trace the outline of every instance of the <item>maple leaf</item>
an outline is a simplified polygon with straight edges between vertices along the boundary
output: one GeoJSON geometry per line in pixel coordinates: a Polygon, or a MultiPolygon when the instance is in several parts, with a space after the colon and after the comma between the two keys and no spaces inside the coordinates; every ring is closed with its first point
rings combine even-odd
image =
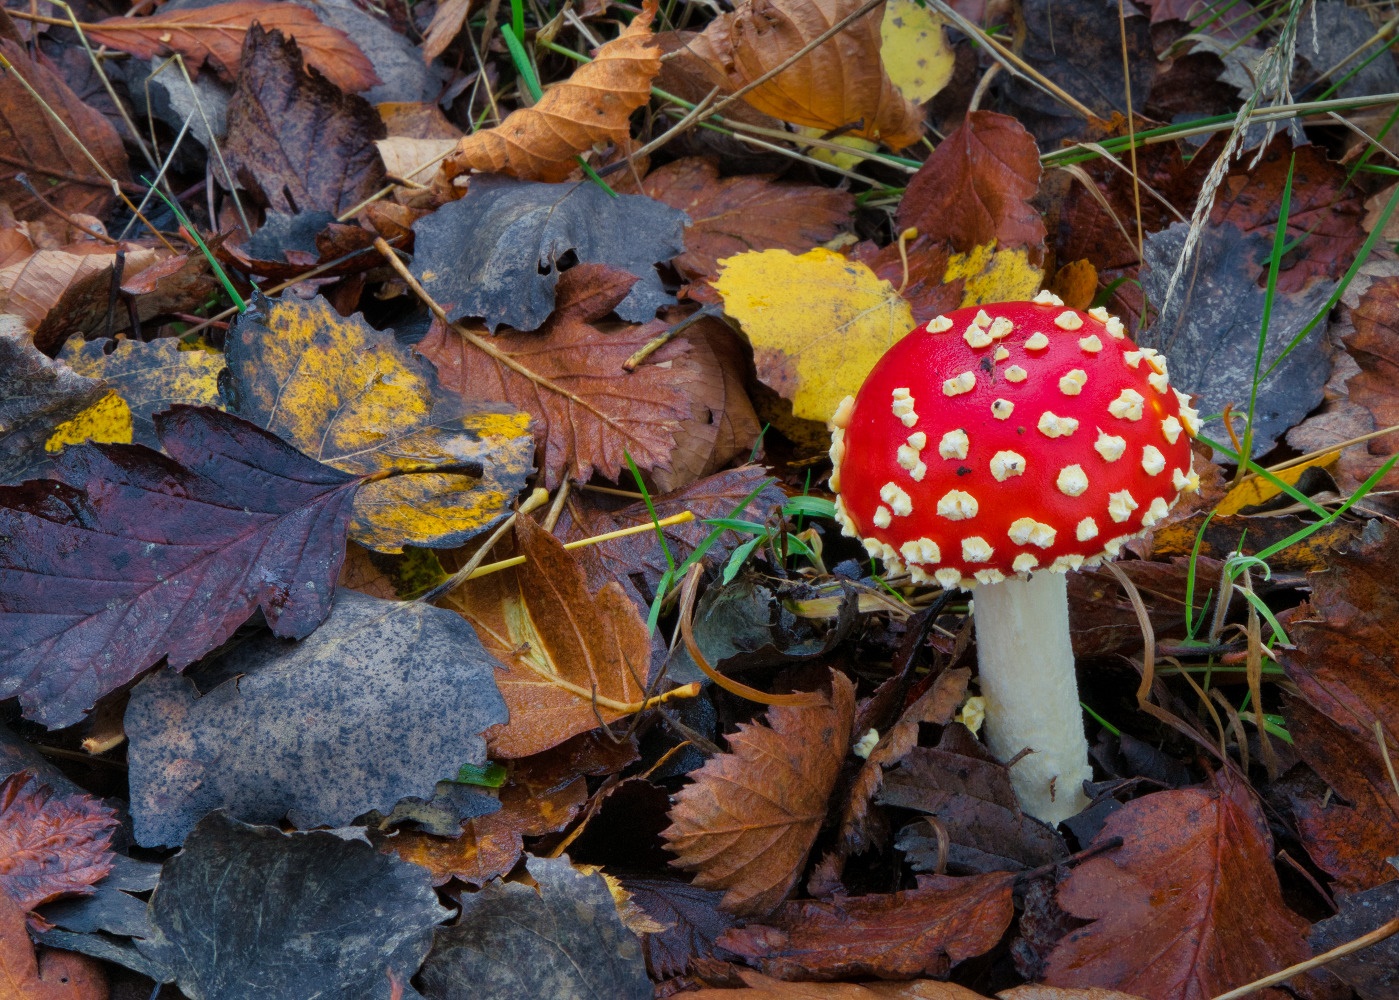
{"type": "Polygon", "coordinates": [[[765,914],[778,905],[795,883],[826,814],[828,799],[849,748],[854,709],[854,686],[842,673],[832,672],[832,694],[811,707],[774,706],[767,712],[767,725],[742,724],[728,738],[730,752],[716,755],[690,776],[695,780],[675,795],[670,827],[662,834],[679,867],[695,872],[694,883],[702,887],[725,889],[724,908],[736,913],[765,914]]]}
{"type": "Polygon", "coordinates": [[[99,963],[85,956],[63,951],[46,951],[42,959],[37,958],[27,930],[25,908],[0,890],[0,987],[8,1000],[106,1000],[108,993],[106,978],[99,963]]]}
{"type": "Polygon", "coordinates": [[[68,893],[85,894],[112,870],[111,836],[119,823],[115,812],[90,795],[59,796],[27,771],[18,771],[0,783],[0,895],[6,895],[28,911],[68,893]]]}
{"type": "Polygon", "coordinates": [[[831,239],[850,223],[855,200],[848,192],[817,185],[778,182],[770,175],[744,175],[720,179],[716,161],[693,156],[672,162],[648,173],[642,183],[643,194],[685,212],[689,219],[685,229],[685,249],[672,263],[689,280],[715,277],[719,272],[718,260],[748,250],[784,249],[798,254],[831,239]]]}
{"type": "Polygon", "coordinates": [[[832,979],[869,975],[885,978],[946,976],[952,965],[995,948],[1014,917],[1013,873],[996,873],[972,877],[920,876],[917,889],[884,894],[838,898],[830,902],[806,901],[785,903],[763,922],[724,932],[718,939],[719,946],[756,964],[764,973],[786,979],[832,979]]]}
{"type": "Polygon", "coordinates": [[[895,216],[900,228],[915,226],[921,236],[950,242],[955,251],[966,253],[983,244],[995,244],[1003,249],[1043,246],[1046,233],[1044,222],[1030,201],[1038,191],[1041,172],[1038,149],[1033,138],[1016,119],[986,111],[975,111],[931,153],[911,180],[895,216]]]}
{"type": "Polygon", "coordinates": [[[19,696],[26,715],[56,729],[77,722],[97,698],[122,685],[165,656],[179,670],[222,642],[259,607],[275,634],[296,639],[310,633],[327,614],[343,554],[356,478],[312,461],[269,433],[219,411],[179,407],[156,418],[156,432],[169,458],[136,445],[85,445],[66,450],[55,462],[60,481],[39,480],[0,489],[0,534],[12,540],[0,550],[0,697],[19,696]]]}
{"type": "Polygon", "coordinates": [[[444,600],[472,623],[485,646],[503,664],[495,679],[510,712],[510,722],[486,733],[492,756],[514,758],[541,752],[571,737],[641,710],[645,704],[644,687],[650,672],[651,646],[645,623],[618,583],[609,583],[596,593],[589,593],[579,567],[561,543],[527,516],[516,520],[515,539],[527,564],[471,581],[444,600]]]}
{"type": "Polygon", "coordinates": [[[552,488],[567,477],[584,482],[596,471],[613,480],[623,471],[626,453],[643,469],[668,463],[679,424],[693,414],[686,387],[699,374],[687,358],[688,345],[684,340],[663,346],[632,373],[622,367],[625,360],[664,329],[660,324],[629,326],[608,333],[594,324],[616,308],[636,280],[630,275],[604,265],[577,265],[560,276],[554,315],[536,332],[467,337],[436,322],[418,348],[435,365],[442,384],[467,398],[507,401],[530,413],[537,442],[542,450],[545,487],[552,488]]]}
{"type": "Polygon", "coordinates": [[[1066,936],[1050,955],[1045,982],[1056,986],[1105,987],[1161,1000],[1204,1000],[1308,958],[1307,923],[1286,907],[1272,862],[1273,851],[1266,822],[1246,786],[1227,772],[1219,772],[1212,788],[1157,792],[1132,801],[1108,817],[1094,844],[1122,837],[1122,848],[1078,865],[1059,889],[1058,904],[1072,915],[1094,922],[1066,936]]]}
{"type": "Polygon", "coordinates": [[[30,477],[25,473],[43,458],[43,445],[59,426],[99,400],[106,392],[101,382],[74,372],[65,364],[53,361],[35,349],[26,333],[0,330],[0,483],[12,483],[30,477]]]}
{"type": "Polygon", "coordinates": [[[576,158],[601,143],[624,144],[630,137],[630,115],[650,100],[650,85],[661,69],[660,51],[653,41],[650,25],[658,6],[658,0],[647,0],[640,12],[617,38],[599,47],[591,61],[576,69],[570,78],[550,88],[533,107],[516,109],[497,126],[461,138],[456,151],[443,162],[443,172],[449,179],[473,169],[485,173],[504,174],[526,180],[552,182],[565,180],[577,166],[576,158]]]}
{"type": "Polygon", "coordinates": [[[67,213],[103,214],[117,199],[109,178],[129,182],[128,160],[119,134],[103,115],[83,102],[46,62],[34,62],[18,39],[0,38],[0,52],[14,69],[0,78],[0,146],[6,153],[0,172],[0,198],[19,219],[40,219],[53,210],[30,194],[15,178],[25,173],[41,188],[48,203],[67,213]],[[41,101],[54,111],[62,126],[49,117],[41,101]],[[36,91],[33,95],[20,81],[20,77],[36,91]]]}
{"type": "Polygon", "coordinates": [[[346,93],[318,74],[305,72],[300,47],[277,31],[266,32],[256,23],[246,32],[236,90],[228,105],[224,155],[239,182],[255,192],[266,206],[287,213],[321,210],[338,216],[359,204],[384,185],[385,175],[374,141],[385,136],[383,123],[366,99],[346,93]]]}
{"type": "Polygon", "coordinates": [[[922,116],[917,104],[903,96],[885,72],[880,57],[880,18],[872,11],[846,25],[843,30],[774,75],[769,74],[860,7],[856,0],[744,0],[730,13],[718,15],[701,34],[691,39],[688,47],[734,92],[764,77],[764,81],[745,93],[743,100],[757,110],[788,122],[828,132],[837,130],[900,149],[917,142],[922,136],[922,116]]]}
{"type": "Polygon", "coordinates": [[[206,61],[226,83],[236,80],[245,35],[255,22],[266,32],[279,31],[286,37],[295,40],[310,67],[320,72],[334,85],[349,93],[367,90],[380,82],[368,58],[344,32],[321,23],[312,9],[271,0],[235,0],[182,10],[165,10],[153,17],[112,17],[85,27],[90,41],[147,59],[176,52],[184,56],[191,76],[196,77],[206,61]]]}

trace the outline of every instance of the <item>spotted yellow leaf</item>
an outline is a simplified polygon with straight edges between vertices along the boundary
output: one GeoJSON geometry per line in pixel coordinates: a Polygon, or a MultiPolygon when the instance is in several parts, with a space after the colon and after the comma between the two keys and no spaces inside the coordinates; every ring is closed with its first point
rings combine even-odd
{"type": "MultiPolygon", "coordinates": [[[[824,424],[844,395],[855,393],[879,357],[916,325],[909,305],[888,282],[878,278],[868,267],[820,247],[799,256],[782,249],[743,253],[720,261],[721,273],[714,286],[723,298],[726,313],[738,321],[753,346],[758,379],[791,404],[791,415],[797,420],[824,424]]],[[[789,435],[792,430],[778,422],[789,435]]]]}
{"type": "Polygon", "coordinates": [[[58,425],[45,443],[45,451],[55,454],[68,446],[87,442],[98,443],[130,443],[132,439],[132,415],[129,405],[117,392],[109,390],[106,394],[69,420],[58,425]]]}
{"type": "Polygon", "coordinates": [[[951,80],[956,57],[944,30],[947,21],[915,0],[887,0],[881,26],[881,42],[880,57],[887,74],[904,97],[918,104],[928,101],[942,90],[951,80]]]}
{"type": "Polygon", "coordinates": [[[359,543],[380,552],[400,552],[403,546],[454,547],[502,518],[531,471],[534,446],[527,415],[499,405],[472,409],[450,395],[439,394],[433,369],[387,332],[370,327],[359,314],[342,318],[319,296],[310,302],[287,299],[262,303],[236,321],[226,340],[229,372],[226,389],[238,414],[263,426],[318,461],[367,478],[355,497],[350,536],[359,543]]]}
{"type": "Polygon", "coordinates": [[[969,253],[952,255],[948,263],[943,282],[949,283],[959,278],[965,279],[962,307],[998,302],[1014,301],[1032,298],[1040,289],[1044,276],[1043,270],[1029,262],[1029,251],[1023,248],[995,251],[991,243],[973,248],[969,253]]]}

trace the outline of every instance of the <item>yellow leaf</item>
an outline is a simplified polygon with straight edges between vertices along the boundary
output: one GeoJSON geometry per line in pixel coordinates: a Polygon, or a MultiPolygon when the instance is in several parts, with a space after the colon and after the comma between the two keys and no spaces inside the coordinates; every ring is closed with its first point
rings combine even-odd
{"type": "MultiPolygon", "coordinates": [[[[847,170],[852,169],[868,158],[867,154],[875,151],[879,147],[876,142],[853,135],[841,135],[828,140],[835,144],[847,148],[849,152],[836,151],[822,146],[813,146],[806,152],[813,158],[847,170]]],[[[801,135],[814,138],[820,138],[827,134],[828,130],[797,125],[794,130],[801,135]]]]}
{"type": "Polygon", "coordinates": [[[949,260],[943,282],[949,283],[959,278],[965,279],[962,307],[998,302],[1025,300],[1033,297],[1041,286],[1044,275],[1043,270],[1030,263],[1027,249],[993,251],[993,244],[984,244],[965,254],[953,254],[949,260]]]}
{"type": "Polygon", "coordinates": [[[358,315],[343,318],[319,297],[309,302],[286,299],[264,303],[259,311],[242,315],[229,332],[227,344],[230,389],[237,400],[237,413],[268,429],[314,459],[367,479],[356,494],[350,533],[356,542],[379,552],[400,552],[405,544],[436,548],[456,546],[501,518],[531,470],[534,447],[527,415],[502,407],[469,410],[452,397],[437,397],[432,369],[395,340],[392,333],[373,329],[358,315]]]}
{"type": "Polygon", "coordinates": [[[791,403],[795,418],[824,423],[844,396],[855,393],[879,357],[915,326],[910,306],[887,281],[878,278],[868,267],[820,247],[798,257],[782,249],[744,253],[720,261],[721,273],[714,286],[723,298],[726,312],[740,323],[753,346],[759,379],[791,403]]]}
{"type": "MultiPolygon", "coordinates": [[[[1255,506],[1268,500],[1282,492],[1273,482],[1259,475],[1251,475],[1230,490],[1217,506],[1215,513],[1221,516],[1236,514],[1245,508],[1255,506]]],[[[1329,469],[1334,466],[1340,455],[1340,451],[1330,451],[1307,462],[1274,473],[1275,477],[1290,486],[1295,486],[1307,470],[1312,468],[1329,469]]]]}
{"type": "Polygon", "coordinates": [[[57,426],[45,444],[45,451],[52,453],[60,451],[67,446],[91,441],[97,443],[130,443],[132,439],[132,413],[126,401],[115,391],[108,391],[104,396],[69,420],[57,426]]]}
{"type": "Polygon", "coordinates": [[[881,26],[880,56],[886,72],[896,87],[904,97],[918,104],[924,103],[940,92],[951,81],[955,60],[955,54],[946,37],[944,29],[946,22],[942,17],[913,0],[887,0],[881,26]]]}

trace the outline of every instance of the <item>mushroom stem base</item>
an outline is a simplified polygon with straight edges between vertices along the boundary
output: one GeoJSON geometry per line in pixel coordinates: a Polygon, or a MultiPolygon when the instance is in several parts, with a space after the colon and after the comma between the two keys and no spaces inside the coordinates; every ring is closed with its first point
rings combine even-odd
{"type": "Polygon", "coordinates": [[[1011,781],[1024,812],[1052,825],[1078,813],[1089,803],[1081,784],[1091,777],[1069,634],[1066,573],[1040,572],[1025,581],[1013,577],[997,584],[978,586],[973,590],[981,693],[985,699],[987,745],[1000,760],[1010,760],[1026,748],[1033,749],[1011,767],[1011,781]]]}

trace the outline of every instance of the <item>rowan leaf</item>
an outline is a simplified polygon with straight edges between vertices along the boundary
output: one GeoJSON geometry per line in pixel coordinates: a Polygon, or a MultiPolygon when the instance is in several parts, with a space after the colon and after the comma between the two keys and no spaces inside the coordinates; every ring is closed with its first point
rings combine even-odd
{"type": "Polygon", "coordinates": [[[67,344],[59,356],[78,374],[101,380],[115,393],[115,399],[105,398],[58,429],[47,444],[52,451],[62,444],[75,444],[90,440],[100,443],[136,443],[159,448],[153,415],[176,405],[218,407],[220,403],[218,380],[226,362],[220,353],[198,349],[184,349],[179,339],[163,338],[148,342],[120,339],[67,344]]]}
{"type": "Polygon", "coordinates": [[[920,876],[916,889],[876,895],[843,897],[831,902],[813,901],[787,902],[765,920],[723,933],[718,940],[719,947],[738,954],[769,975],[784,979],[834,979],[868,975],[880,978],[945,977],[955,964],[989,951],[998,943],[1016,914],[1012,896],[1014,873],[996,873],[972,877],[920,876]]]}
{"type": "Polygon", "coordinates": [[[312,461],[266,431],[218,411],[179,407],[156,418],[156,433],[168,457],[135,445],[85,445],[67,450],[55,460],[57,480],[39,480],[0,489],[0,534],[13,541],[0,550],[0,698],[18,695],[26,715],[54,729],[77,722],[96,699],[122,685],[165,656],[173,669],[181,669],[224,641],[259,607],[274,633],[288,638],[308,635],[327,614],[343,554],[356,478],[312,461]]]}
{"type": "Polygon", "coordinates": [[[296,643],[267,636],[244,644],[201,670],[223,682],[199,693],[193,680],[165,670],[144,680],[133,690],[124,721],[128,737],[132,812],[136,840],[145,846],[178,845],[201,818],[216,808],[247,822],[276,823],[288,814],[296,827],[344,826],[373,809],[387,815],[403,797],[432,798],[437,781],[452,779],[463,764],[485,764],[484,730],[505,720],[507,714],[493,683],[494,662],[461,617],[430,605],[384,601],[340,589],[327,619],[312,635],[296,643]]]}
{"type": "Polygon", "coordinates": [[[714,285],[723,298],[726,313],[738,320],[753,346],[758,379],[792,403],[792,413],[798,420],[825,422],[845,395],[854,395],[877,360],[915,326],[909,306],[889,283],[876,277],[869,268],[819,247],[797,257],[783,249],[744,253],[719,262],[723,270],[714,285]]]}
{"type": "Polygon", "coordinates": [[[554,183],[566,179],[577,167],[577,157],[599,144],[622,145],[630,139],[630,114],[650,101],[650,85],[661,69],[660,51],[649,28],[659,0],[648,0],[640,12],[617,38],[599,47],[591,61],[577,68],[570,78],[550,88],[534,106],[514,110],[500,125],[462,137],[455,152],[443,162],[443,170],[448,179],[471,170],[554,183]]]}
{"type": "Polygon", "coordinates": [[[223,153],[239,183],[254,192],[264,205],[282,213],[325,211],[339,216],[373,195],[386,182],[383,166],[374,143],[385,136],[384,124],[366,99],[346,93],[317,73],[306,73],[299,45],[276,30],[268,32],[256,23],[245,34],[236,90],[229,102],[223,153]]]}
{"type": "Polygon", "coordinates": [[[496,682],[509,710],[509,722],[486,733],[492,757],[519,758],[544,751],[572,737],[642,710],[650,670],[651,646],[645,623],[618,583],[613,582],[590,594],[581,571],[564,545],[526,516],[516,520],[515,541],[527,563],[469,582],[444,601],[471,622],[486,648],[501,662],[496,682]]]}
{"type": "MultiPolygon", "coordinates": [[[[916,103],[900,93],[884,69],[880,58],[881,38],[879,17],[874,9],[848,24],[845,28],[745,94],[743,100],[756,109],[784,121],[825,132],[837,131],[900,149],[919,141],[922,135],[922,114],[916,103]]],[[[734,92],[766,76],[860,7],[856,0],[742,0],[731,13],[718,15],[688,46],[734,92]]]]}
{"type": "Polygon", "coordinates": [[[636,284],[614,308],[620,318],[634,322],[652,321],[658,309],[675,301],[665,288],[654,266],[683,252],[684,214],[648,198],[624,194],[613,198],[593,184],[527,184],[500,177],[474,177],[466,196],[414,223],[415,251],[412,272],[451,319],[481,318],[492,331],[504,323],[524,332],[538,329],[556,308],[555,295],[569,254],[580,264],[606,264],[637,276],[636,284]]]}
{"type": "Polygon", "coordinates": [[[102,216],[117,200],[110,179],[130,181],[127,157],[119,134],[100,112],[85,104],[47,62],[32,61],[24,46],[7,37],[0,40],[0,51],[13,69],[0,77],[0,147],[7,151],[0,169],[0,198],[20,220],[45,218],[53,210],[30,194],[16,178],[23,173],[42,190],[46,200],[63,212],[102,216]],[[22,77],[63,124],[61,128],[19,79],[22,77]]]}
{"type": "Polygon", "coordinates": [[[1057,903],[1071,915],[1094,922],[1066,936],[1050,955],[1045,982],[1055,986],[1104,987],[1163,1000],[1199,1000],[1217,995],[1308,958],[1307,922],[1286,907],[1272,862],[1273,851],[1266,821],[1246,786],[1227,772],[1218,772],[1213,787],[1151,793],[1129,803],[1110,815],[1093,844],[1122,837],[1122,847],[1079,864],[1060,887],[1057,903]]]}
{"type": "Polygon", "coordinates": [[[567,478],[585,482],[595,471],[615,481],[625,468],[626,454],[644,469],[668,464],[680,425],[694,413],[688,393],[703,374],[688,357],[690,347],[684,339],[662,347],[632,372],[625,371],[624,362],[665,328],[663,324],[627,325],[609,330],[599,323],[623,301],[636,280],[629,274],[603,265],[577,265],[560,276],[555,311],[536,333],[509,332],[490,338],[484,330],[469,337],[435,322],[418,350],[434,364],[442,384],[468,399],[501,400],[528,412],[541,454],[545,487],[552,488],[567,478]]]}
{"type": "Polygon", "coordinates": [[[51,360],[34,348],[27,333],[22,330],[0,328],[0,484],[15,483],[32,476],[28,472],[44,459],[43,446],[57,428],[101,399],[107,393],[101,381],[76,373],[66,364],[51,360]]]}
{"type": "Polygon", "coordinates": [[[794,885],[827,812],[828,799],[849,749],[854,710],[854,686],[842,673],[832,672],[832,695],[809,707],[774,706],[767,712],[767,724],[742,724],[728,738],[730,751],[713,757],[690,776],[695,780],[674,796],[670,825],[662,836],[677,859],[673,864],[695,873],[694,885],[727,891],[722,906],[734,913],[760,915],[773,911],[794,885]]]}
{"type": "Polygon", "coordinates": [[[922,236],[950,242],[954,250],[966,254],[987,243],[1004,250],[1021,247],[1042,248],[1047,232],[1039,211],[1029,202],[1038,192],[1041,171],[1038,146],[1022,125],[1012,117],[976,110],[929,155],[910,182],[896,214],[899,227],[916,227],[922,236]]]}
{"type": "Polygon", "coordinates": [[[744,251],[778,249],[801,253],[833,238],[850,223],[855,199],[847,192],[818,185],[778,182],[770,175],[742,175],[720,179],[718,166],[713,159],[690,157],[674,161],[648,173],[641,186],[644,194],[686,213],[689,219],[684,235],[685,250],[671,262],[689,280],[715,277],[719,271],[718,260],[744,251]]]}
{"type": "Polygon", "coordinates": [[[369,89],[380,82],[368,57],[344,32],[321,23],[312,9],[273,0],[235,0],[193,8],[161,11],[158,15],[142,17],[112,17],[85,27],[91,42],[148,59],[177,52],[183,56],[192,78],[207,63],[223,81],[236,80],[245,35],[255,22],[267,33],[276,30],[296,42],[311,67],[340,89],[353,93],[369,89]]]}
{"type": "Polygon", "coordinates": [[[226,340],[228,375],[223,387],[236,412],[275,434],[315,460],[368,480],[355,497],[352,538],[380,552],[399,552],[404,545],[445,548],[458,545],[503,517],[531,470],[533,446],[528,416],[498,405],[471,408],[438,393],[431,368],[398,343],[390,332],[375,330],[358,313],[345,319],[319,297],[309,301],[286,298],[264,302],[235,321],[226,340]]]}
{"type": "Polygon", "coordinates": [[[104,878],[112,868],[111,838],[119,822],[115,812],[90,795],[58,795],[27,771],[18,771],[0,783],[0,895],[6,895],[28,911],[64,895],[90,893],[92,884],[104,878]]]}
{"type": "Polygon", "coordinates": [[[913,0],[887,0],[880,27],[881,39],[880,57],[886,72],[895,86],[904,97],[916,104],[922,104],[930,100],[945,88],[952,79],[955,63],[955,53],[946,36],[947,21],[939,14],[913,0]]]}

